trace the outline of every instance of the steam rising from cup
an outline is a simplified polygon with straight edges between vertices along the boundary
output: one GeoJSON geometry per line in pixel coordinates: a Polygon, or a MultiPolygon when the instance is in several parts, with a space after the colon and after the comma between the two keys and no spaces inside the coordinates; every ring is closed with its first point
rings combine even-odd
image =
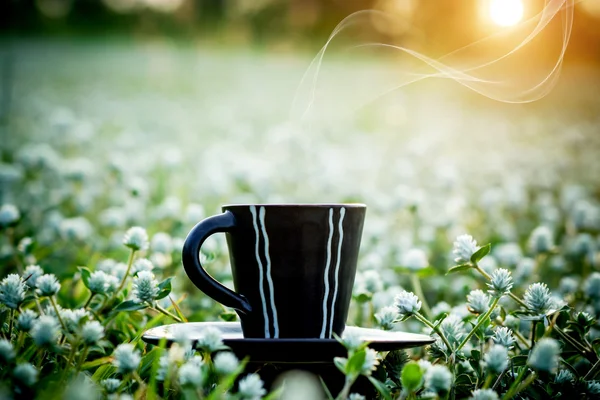
{"type": "Polygon", "coordinates": [[[350,77],[343,81],[342,91],[337,88],[328,90],[327,86],[334,79],[341,80],[334,71],[330,78],[323,72],[329,64],[334,65],[336,61],[331,61],[326,57],[327,51],[334,41],[356,29],[363,32],[372,30],[373,21],[383,24],[401,23],[389,14],[374,10],[359,11],[347,17],[338,24],[305,72],[299,85],[292,106],[292,118],[303,121],[328,114],[332,105],[344,103],[344,112],[351,113],[385,96],[411,84],[430,78],[450,79],[487,98],[507,103],[527,103],[541,99],[549,93],[557,82],[571,34],[575,0],[545,0],[543,9],[536,15],[518,24],[453,51],[439,58],[433,58],[409,48],[386,42],[368,40],[360,41],[347,49],[352,62],[357,60],[357,53],[364,52],[371,57],[374,51],[400,56],[402,62],[388,78],[365,76],[350,77]],[[354,91],[360,85],[368,90],[354,91]],[[407,66],[406,62],[414,63],[407,66]]]}

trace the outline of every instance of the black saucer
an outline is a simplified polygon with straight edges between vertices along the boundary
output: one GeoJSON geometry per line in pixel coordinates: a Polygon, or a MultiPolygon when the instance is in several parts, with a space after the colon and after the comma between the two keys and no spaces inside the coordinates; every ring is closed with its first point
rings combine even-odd
{"type": "MultiPolygon", "coordinates": [[[[169,343],[177,336],[186,337],[194,342],[201,337],[204,329],[208,327],[218,328],[222,333],[223,341],[240,359],[249,355],[251,362],[274,363],[331,363],[335,357],[348,355],[342,345],[334,339],[269,339],[243,338],[240,322],[194,322],[190,323],[174,324],[152,328],[145,332],[142,338],[147,343],[156,344],[165,337],[169,343]],[[181,330],[185,332],[180,335],[181,330]]],[[[347,326],[345,332],[357,334],[362,340],[370,343],[369,347],[378,351],[388,351],[406,348],[417,347],[433,343],[434,339],[429,336],[411,333],[381,330],[347,326]]]]}

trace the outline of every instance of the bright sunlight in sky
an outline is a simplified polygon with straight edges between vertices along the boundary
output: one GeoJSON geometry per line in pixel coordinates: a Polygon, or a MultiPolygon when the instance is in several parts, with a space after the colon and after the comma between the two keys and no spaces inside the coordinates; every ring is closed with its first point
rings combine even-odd
{"type": "Polygon", "coordinates": [[[506,27],[517,24],[523,17],[523,0],[489,0],[489,14],[492,21],[497,25],[506,27]]]}

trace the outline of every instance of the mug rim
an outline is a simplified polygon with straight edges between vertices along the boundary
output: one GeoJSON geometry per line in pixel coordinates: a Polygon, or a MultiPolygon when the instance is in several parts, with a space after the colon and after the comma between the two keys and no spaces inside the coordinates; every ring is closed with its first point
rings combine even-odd
{"type": "Polygon", "coordinates": [[[334,207],[357,208],[367,208],[366,204],[360,203],[241,203],[237,204],[232,204],[222,205],[222,209],[230,208],[245,207],[255,206],[256,207],[279,208],[329,208],[334,207]]]}

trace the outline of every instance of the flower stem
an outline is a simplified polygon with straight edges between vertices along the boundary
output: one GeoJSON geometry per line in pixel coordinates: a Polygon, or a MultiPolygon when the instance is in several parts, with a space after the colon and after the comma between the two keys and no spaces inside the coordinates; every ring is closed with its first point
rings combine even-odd
{"type": "Polygon", "coordinates": [[[79,372],[88,353],[89,349],[90,348],[86,345],[85,345],[83,350],[78,361],[76,365],[76,373],[80,373],[79,372]]]}
{"type": "MultiPolygon", "coordinates": [[[[131,249],[129,256],[127,268],[125,273],[117,290],[113,293],[113,298],[115,294],[120,292],[123,288],[128,277],[133,263],[134,257],[136,251],[137,250],[131,249]]],[[[112,301],[112,296],[111,299],[112,301]]]]}
{"type": "Polygon", "coordinates": [[[61,317],[56,303],[54,299],[54,296],[49,296],[49,299],[56,313],[57,319],[59,320],[60,324],[66,335],[67,331],[66,327],[61,317]]]}
{"type": "Polygon", "coordinates": [[[416,314],[415,312],[415,318],[416,318],[421,322],[429,327],[440,336],[440,337],[448,349],[448,351],[452,351],[452,347],[444,334],[439,328],[439,326],[435,326],[424,317],[424,316],[417,312],[416,314]]]}
{"type": "MultiPolygon", "coordinates": [[[[523,381],[519,385],[520,379],[524,373],[522,372],[517,378],[506,394],[502,398],[502,400],[507,400],[511,399],[519,393],[526,389],[537,377],[535,372],[533,372],[523,381]]],[[[523,370],[524,371],[528,370],[525,366],[523,370]]]]}
{"type": "Polygon", "coordinates": [[[536,334],[536,330],[538,321],[534,320],[533,322],[532,320],[532,330],[531,339],[531,343],[530,347],[533,348],[535,344],[536,334]]]}
{"type": "MultiPolygon", "coordinates": [[[[523,307],[526,308],[526,304],[517,296],[511,292],[508,292],[508,296],[518,303],[523,307]]],[[[491,276],[488,274],[475,263],[474,266],[476,270],[488,280],[491,280],[491,276]]]]}
{"type": "Polygon", "coordinates": [[[455,352],[459,352],[481,326],[486,319],[490,317],[491,314],[497,305],[501,297],[495,297],[490,307],[487,312],[478,318],[478,323],[469,333],[463,340],[456,349],[455,352]]]}
{"type": "Polygon", "coordinates": [[[346,376],[345,383],[342,389],[336,398],[336,400],[343,400],[347,399],[348,396],[352,385],[354,381],[354,380],[349,377],[350,376],[346,376]]]}
{"type": "Polygon", "coordinates": [[[175,315],[171,313],[167,310],[165,309],[157,303],[156,303],[150,308],[161,313],[168,316],[178,322],[181,323],[183,322],[182,319],[175,315]]]}
{"type": "Polygon", "coordinates": [[[422,307],[425,317],[429,318],[433,317],[429,306],[426,298],[422,290],[422,286],[421,286],[419,277],[413,272],[410,276],[412,285],[416,295],[421,299],[422,303],[422,307]]]}
{"type": "Polygon", "coordinates": [[[100,314],[106,306],[110,305],[119,292],[120,293],[123,288],[128,277],[133,263],[134,256],[137,250],[131,249],[129,256],[127,267],[126,271],[120,283],[118,288],[112,293],[110,297],[106,298],[102,306],[100,307],[99,312],[100,314]]]}
{"type": "Polygon", "coordinates": [[[484,384],[482,387],[484,389],[490,388],[489,387],[492,382],[493,378],[492,374],[488,374],[485,379],[484,384]]]}
{"type": "Polygon", "coordinates": [[[14,309],[11,308],[10,310],[9,317],[9,325],[8,336],[8,340],[11,341],[12,339],[13,322],[14,318],[14,309]]]}
{"type": "Polygon", "coordinates": [[[71,349],[70,351],[68,360],[62,375],[62,381],[65,381],[68,375],[69,370],[70,372],[72,362],[75,356],[77,346],[75,342],[71,344],[71,349]]]}
{"type": "Polygon", "coordinates": [[[88,307],[95,295],[94,291],[93,293],[92,291],[90,296],[86,302],[83,307],[84,309],[88,307]]]}
{"type": "Polygon", "coordinates": [[[586,374],[584,377],[584,380],[593,380],[600,370],[600,360],[598,361],[596,361],[596,362],[592,367],[586,374]]]}

